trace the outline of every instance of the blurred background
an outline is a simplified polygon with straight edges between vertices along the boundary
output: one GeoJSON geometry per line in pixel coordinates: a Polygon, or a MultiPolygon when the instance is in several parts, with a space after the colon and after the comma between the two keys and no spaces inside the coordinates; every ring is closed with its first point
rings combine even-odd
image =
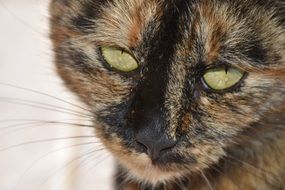
{"type": "Polygon", "coordinates": [[[93,129],[88,126],[90,117],[84,107],[65,87],[55,72],[52,59],[51,45],[48,38],[48,0],[0,0],[0,128],[0,190],[111,190],[112,165],[112,157],[106,152],[98,140],[94,136],[93,129]]]}

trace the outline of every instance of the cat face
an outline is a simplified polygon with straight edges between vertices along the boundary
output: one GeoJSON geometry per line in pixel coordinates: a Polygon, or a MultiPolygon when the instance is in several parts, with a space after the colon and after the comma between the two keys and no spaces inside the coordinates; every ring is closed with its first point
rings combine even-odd
{"type": "Polygon", "coordinates": [[[54,44],[58,71],[68,86],[89,106],[94,116],[94,127],[98,136],[109,150],[113,153],[121,165],[128,170],[128,175],[132,178],[154,184],[196,173],[212,167],[238,146],[242,149],[255,142],[257,138],[265,134],[271,123],[278,118],[284,119],[285,79],[285,53],[284,4],[280,1],[231,0],[211,1],[203,0],[199,1],[119,0],[92,0],[76,1],[54,0],[51,4],[51,37],[54,44]]]}

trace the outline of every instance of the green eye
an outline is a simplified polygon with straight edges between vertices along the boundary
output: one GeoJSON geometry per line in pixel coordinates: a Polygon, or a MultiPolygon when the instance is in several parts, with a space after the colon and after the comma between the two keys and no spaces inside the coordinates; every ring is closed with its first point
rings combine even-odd
{"type": "Polygon", "coordinates": [[[221,66],[215,68],[209,69],[206,71],[203,77],[203,79],[207,86],[212,89],[217,91],[226,90],[238,84],[243,78],[245,74],[245,72],[237,68],[231,67],[221,66]]]}
{"type": "Polygon", "coordinates": [[[121,49],[112,47],[102,47],[101,50],[103,56],[106,62],[112,67],[120,71],[125,72],[130,72],[135,70],[139,67],[138,63],[134,57],[128,53],[121,49]]]}

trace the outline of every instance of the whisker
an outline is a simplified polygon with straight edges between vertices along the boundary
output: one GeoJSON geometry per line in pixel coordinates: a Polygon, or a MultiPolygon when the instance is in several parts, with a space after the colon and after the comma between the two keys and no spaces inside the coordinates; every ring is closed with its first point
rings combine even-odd
{"type": "Polygon", "coordinates": [[[203,171],[200,171],[201,175],[204,179],[209,188],[209,190],[214,190],[214,189],[211,184],[209,180],[206,175],[205,175],[203,171]]]}
{"type": "MultiPolygon", "coordinates": [[[[61,127],[66,126],[80,128],[94,128],[93,126],[89,125],[78,124],[74,123],[69,123],[52,121],[48,121],[46,122],[40,122],[26,123],[22,124],[14,125],[12,127],[13,130],[11,130],[5,133],[0,134],[0,137],[2,137],[13,134],[17,132],[19,132],[23,130],[35,128],[41,127],[48,126],[56,124],[58,124],[52,127],[61,127]],[[59,124],[61,125],[58,125],[59,124]],[[26,126],[27,125],[29,126],[26,126]]],[[[10,126],[4,128],[0,128],[0,130],[10,129],[12,129],[8,127],[10,126]]]]}
{"type": "MultiPolygon", "coordinates": [[[[0,130],[14,129],[15,128],[21,127],[26,125],[35,124],[37,123],[38,124],[44,123],[40,121],[34,121],[24,122],[23,120],[23,122],[11,125],[6,126],[4,127],[0,127],[0,130]]],[[[5,123],[7,122],[2,122],[5,123]]],[[[0,122],[1,124],[1,120],[0,122]]]]}
{"type": "MultiPolygon", "coordinates": [[[[23,122],[26,121],[25,123],[19,123],[11,125],[4,127],[0,127],[0,130],[6,130],[8,129],[22,127],[22,125],[37,124],[60,124],[65,126],[68,125],[77,127],[90,128],[94,128],[94,126],[93,125],[89,125],[85,124],[75,123],[60,121],[56,121],[40,120],[20,120],[23,121],[23,122]]],[[[2,121],[0,119],[0,124],[2,121]]],[[[8,122],[6,121],[8,120],[4,121],[3,122],[8,122]]],[[[11,119],[10,122],[12,121],[11,119]]]]}
{"type": "Polygon", "coordinates": [[[73,177],[75,172],[82,166],[83,166],[85,162],[87,162],[89,158],[93,156],[93,154],[89,154],[91,155],[87,155],[84,159],[82,159],[76,167],[71,170],[68,176],[66,176],[66,178],[70,178],[68,177],[71,176],[73,177]]]}
{"type": "Polygon", "coordinates": [[[31,171],[34,166],[35,165],[41,161],[48,156],[49,156],[58,152],[64,150],[76,147],[89,145],[96,144],[98,143],[96,142],[87,142],[83,143],[79,143],[68,146],[62,147],[58,149],[53,150],[41,156],[32,162],[32,163],[24,172],[19,179],[14,188],[16,190],[17,190],[20,185],[23,181],[26,175],[31,171]]]}
{"type": "MultiPolygon", "coordinates": [[[[248,171],[257,176],[261,178],[262,180],[263,178],[260,173],[260,172],[264,175],[271,175],[272,178],[273,176],[273,180],[278,181],[282,180],[277,178],[281,176],[279,176],[270,171],[266,171],[268,170],[262,168],[258,168],[255,166],[245,161],[240,160],[230,155],[228,155],[226,156],[233,160],[242,164],[246,167],[250,169],[248,171]],[[250,168],[255,170],[256,172],[251,171],[250,168]]],[[[284,173],[283,174],[284,176],[284,173]]]]}
{"type": "Polygon", "coordinates": [[[58,141],[65,140],[76,139],[93,138],[97,138],[94,136],[71,136],[73,137],[68,137],[54,138],[46,139],[42,140],[30,141],[19,144],[17,144],[4,148],[0,149],[0,152],[6,151],[12,149],[12,148],[16,148],[28,145],[36,144],[38,143],[42,143],[58,141]]]}
{"type": "Polygon", "coordinates": [[[90,173],[94,168],[95,168],[109,157],[109,155],[104,155],[106,156],[99,155],[103,157],[90,168],[88,169],[90,173]]]}
{"type": "Polygon", "coordinates": [[[5,86],[16,89],[18,89],[28,92],[36,94],[43,95],[43,96],[51,98],[67,104],[68,104],[77,108],[79,108],[86,111],[90,112],[90,110],[78,105],[67,101],[58,97],[42,92],[31,89],[18,86],[6,83],[0,82],[0,85],[5,86]]]}
{"type": "Polygon", "coordinates": [[[33,123],[29,122],[31,123],[23,123],[10,126],[2,128],[0,128],[2,130],[9,130],[8,132],[0,133],[0,137],[2,137],[10,135],[25,129],[30,129],[35,127],[39,127],[37,126],[41,125],[41,127],[46,124],[42,123],[38,123],[34,122],[33,123]]]}
{"type": "Polygon", "coordinates": [[[36,187],[36,190],[40,190],[41,186],[43,186],[51,177],[55,175],[62,170],[67,167],[74,163],[76,161],[82,158],[84,158],[84,157],[96,152],[104,150],[104,148],[100,148],[102,149],[97,149],[90,151],[89,149],[88,152],[84,153],[84,154],[74,158],[74,159],[71,160],[63,166],[64,167],[59,168],[50,175],[45,179],[43,181],[38,187],[37,189],[36,187]]]}
{"type": "Polygon", "coordinates": [[[79,114],[74,113],[60,110],[46,107],[42,106],[36,105],[31,104],[22,102],[10,101],[5,101],[5,103],[15,104],[18,105],[22,105],[30,107],[35,108],[46,110],[51,111],[62,113],[69,114],[71,115],[83,117],[90,118],[90,116],[79,114]]]}
{"type": "MultiPolygon", "coordinates": [[[[0,120],[0,123],[4,123],[19,122],[49,122],[52,120],[46,120],[34,119],[30,119],[24,118],[26,119],[14,119],[0,120]]],[[[88,122],[92,122],[91,120],[75,119],[64,119],[66,120],[59,121],[57,122],[73,121],[73,120],[77,121],[88,122]]]]}
{"type": "Polygon", "coordinates": [[[29,29],[36,33],[43,35],[45,34],[43,33],[39,30],[38,30],[30,24],[24,20],[16,14],[1,0],[0,1],[0,5],[10,14],[18,21],[28,28],[29,29]]]}
{"type": "Polygon", "coordinates": [[[93,117],[90,113],[90,115],[85,113],[79,112],[78,111],[67,108],[66,108],[59,106],[54,105],[40,102],[23,99],[17,98],[4,97],[0,97],[0,101],[3,102],[13,102],[18,103],[16,102],[23,103],[31,105],[35,105],[44,107],[46,106],[47,108],[59,110],[66,111],[69,113],[70,111],[70,113],[79,114],[79,115],[93,117]]]}
{"type": "MultiPolygon", "coordinates": [[[[80,167],[81,166],[83,166],[85,164],[93,163],[92,161],[94,161],[95,159],[93,158],[91,162],[90,160],[88,160],[94,156],[95,155],[91,154],[89,156],[87,155],[85,159],[79,163],[79,165],[74,168],[70,173],[70,176],[74,177],[75,173],[80,167]]],[[[105,161],[106,157],[107,159],[109,155],[105,155],[104,157],[99,160],[97,160],[98,159],[103,156],[101,155],[99,155],[97,159],[96,157],[96,160],[95,162],[97,162],[85,172],[84,173],[83,175],[88,175],[93,169],[104,161],[105,161]]],[[[65,177],[68,178],[68,176],[65,177]]]]}

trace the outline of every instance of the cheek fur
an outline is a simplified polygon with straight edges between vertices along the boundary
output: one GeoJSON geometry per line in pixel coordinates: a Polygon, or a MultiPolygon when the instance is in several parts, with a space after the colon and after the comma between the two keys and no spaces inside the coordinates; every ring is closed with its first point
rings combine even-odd
{"type": "Polygon", "coordinates": [[[111,106],[115,106],[120,103],[126,101],[131,97],[132,91],[134,87],[134,83],[122,76],[117,73],[111,71],[106,68],[100,59],[98,53],[94,47],[84,41],[80,40],[74,40],[66,44],[62,44],[62,46],[57,49],[60,53],[57,54],[57,68],[58,72],[62,77],[65,81],[68,87],[73,91],[80,96],[82,101],[89,105],[92,110],[98,111],[111,106]]]}

